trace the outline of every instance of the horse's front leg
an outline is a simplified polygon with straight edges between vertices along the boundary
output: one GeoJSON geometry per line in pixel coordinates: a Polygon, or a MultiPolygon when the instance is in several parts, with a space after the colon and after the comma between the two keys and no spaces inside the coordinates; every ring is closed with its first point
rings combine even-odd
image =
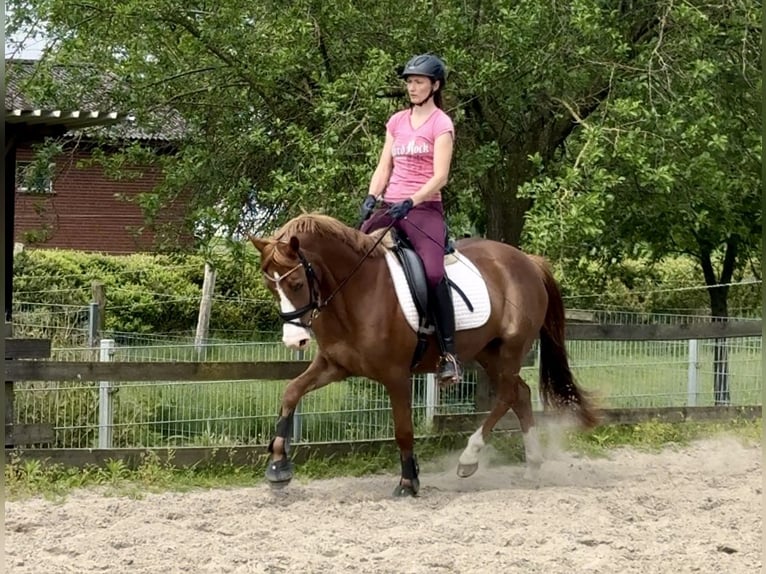
{"type": "Polygon", "coordinates": [[[273,485],[283,486],[290,482],[293,476],[293,466],[289,456],[289,442],[292,431],[294,412],[301,398],[309,392],[322,387],[332,382],[342,380],[348,376],[348,372],[319,353],[306,370],[288,384],[282,397],[281,410],[276,426],[276,432],[269,444],[270,460],[265,473],[266,479],[273,485]]]}
{"type": "Polygon", "coordinates": [[[405,378],[387,386],[391,402],[394,421],[395,439],[400,450],[401,476],[399,483],[394,490],[394,496],[416,496],[419,490],[419,469],[414,452],[414,437],[412,417],[410,377],[406,376],[405,378]]]}

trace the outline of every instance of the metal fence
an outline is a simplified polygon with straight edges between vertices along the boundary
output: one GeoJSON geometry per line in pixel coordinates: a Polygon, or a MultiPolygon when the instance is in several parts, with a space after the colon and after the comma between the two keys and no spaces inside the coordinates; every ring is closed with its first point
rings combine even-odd
{"type": "MultiPolygon", "coordinates": [[[[265,444],[272,434],[285,381],[241,381],[121,383],[69,381],[16,384],[16,423],[54,423],[57,447],[66,448],[169,446],[197,446],[265,444]]],[[[568,341],[568,349],[575,376],[603,408],[616,407],[704,406],[713,404],[713,341],[568,341]]],[[[388,398],[381,384],[354,377],[308,394],[301,402],[294,430],[294,442],[354,441],[394,437],[388,398]]],[[[280,343],[212,342],[202,350],[161,336],[146,344],[147,340],[128,334],[112,334],[118,343],[100,359],[116,361],[284,361],[309,359],[314,351],[310,348],[302,355],[288,350],[280,343]]],[[[429,435],[434,415],[475,412],[477,375],[469,371],[463,384],[439,391],[430,376],[413,376],[413,408],[417,436],[429,435]]],[[[732,405],[760,405],[762,400],[761,337],[727,339],[729,381],[732,405]]],[[[53,348],[53,360],[98,360],[98,351],[91,348],[53,348]]],[[[523,368],[522,374],[537,398],[537,364],[523,368]]],[[[533,407],[542,408],[536,398],[533,407]]]]}

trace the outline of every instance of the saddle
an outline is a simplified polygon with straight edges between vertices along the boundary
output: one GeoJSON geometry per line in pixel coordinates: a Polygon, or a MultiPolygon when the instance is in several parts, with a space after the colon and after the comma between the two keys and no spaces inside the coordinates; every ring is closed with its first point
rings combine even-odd
{"type": "MultiPolygon", "coordinates": [[[[415,368],[420,361],[428,346],[428,338],[435,330],[435,322],[429,310],[429,290],[422,261],[405,235],[391,229],[390,234],[391,242],[386,244],[400,266],[415,312],[412,313],[402,288],[398,271],[389,260],[389,266],[403,310],[411,326],[416,331],[418,342],[412,359],[411,368],[415,368]]],[[[463,256],[458,253],[451,242],[445,241],[445,263],[447,282],[453,292],[458,294],[462,305],[455,301],[456,321],[456,329],[478,327],[489,318],[489,298],[486,286],[477,269],[463,256]],[[478,312],[465,290],[467,280],[471,282],[469,291],[472,297],[478,299],[478,312]],[[463,271],[462,286],[451,277],[457,271],[463,271]]]]}

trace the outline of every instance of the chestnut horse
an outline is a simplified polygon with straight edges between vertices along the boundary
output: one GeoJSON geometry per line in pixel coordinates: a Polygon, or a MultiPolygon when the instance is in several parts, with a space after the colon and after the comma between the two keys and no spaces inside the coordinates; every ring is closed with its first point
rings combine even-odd
{"type": "MultiPolygon", "coordinates": [[[[323,214],[304,214],[289,221],[270,238],[249,238],[260,253],[265,283],[278,300],[284,325],[283,342],[290,347],[302,348],[313,333],[319,350],[307,370],[289,383],[283,396],[275,435],[269,445],[270,459],[265,475],[273,485],[285,485],[294,475],[289,449],[293,414],[302,396],[311,391],[351,376],[362,376],[382,383],[390,398],[401,461],[401,476],[395,495],[416,495],[419,489],[418,468],[415,456],[411,403],[411,361],[417,340],[400,307],[386,261],[381,229],[368,235],[323,214]]],[[[540,340],[540,391],[545,407],[572,412],[584,427],[594,426],[597,420],[591,403],[572,378],[564,345],[564,309],[560,291],[545,261],[501,242],[472,238],[458,241],[455,248],[475,265],[489,288],[491,310],[484,326],[456,332],[457,355],[464,361],[475,359],[485,370],[495,391],[494,406],[479,429],[471,436],[458,461],[458,476],[468,477],[478,469],[479,454],[497,421],[511,408],[520,421],[527,464],[538,469],[543,457],[534,425],[530,389],[520,376],[521,362],[539,336],[540,340]]],[[[415,372],[435,372],[439,352],[434,339],[415,372]]]]}

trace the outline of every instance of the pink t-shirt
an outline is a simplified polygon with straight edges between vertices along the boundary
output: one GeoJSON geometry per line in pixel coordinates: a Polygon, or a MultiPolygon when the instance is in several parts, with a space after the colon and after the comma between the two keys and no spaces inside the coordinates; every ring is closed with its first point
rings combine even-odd
{"type": "MultiPolygon", "coordinates": [[[[387,131],[392,134],[394,141],[392,149],[393,167],[384,196],[386,202],[393,203],[402,201],[410,197],[420,189],[434,174],[434,144],[438,136],[448,132],[454,137],[454,128],[451,118],[442,110],[437,108],[420,127],[414,130],[410,122],[411,110],[405,109],[393,115],[386,124],[387,131]]],[[[437,193],[428,200],[441,200],[441,194],[437,193]]]]}

